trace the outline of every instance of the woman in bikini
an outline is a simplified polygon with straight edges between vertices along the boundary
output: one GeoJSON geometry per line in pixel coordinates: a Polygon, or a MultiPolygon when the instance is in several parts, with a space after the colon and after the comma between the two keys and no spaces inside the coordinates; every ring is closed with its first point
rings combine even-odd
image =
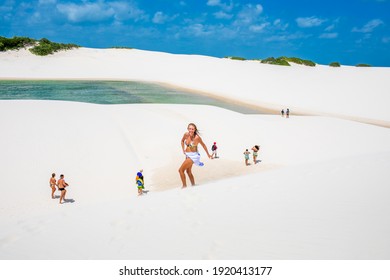
{"type": "Polygon", "coordinates": [[[49,181],[49,184],[52,190],[51,197],[52,195],[52,199],[56,198],[55,197],[54,194],[56,190],[56,185],[57,187],[55,176],[56,176],[55,173],[52,173],[52,176],[49,181]]]}
{"type": "Polygon", "coordinates": [[[257,159],[258,153],[260,149],[260,146],[258,145],[254,145],[256,146],[252,147],[253,155],[253,160],[254,164],[257,164],[258,163],[257,159]]]}
{"type": "Polygon", "coordinates": [[[193,164],[200,166],[204,165],[200,160],[200,155],[197,148],[198,144],[200,144],[206,152],[208,157],[211,158],[208,150],[202,139],[199,135],[196,125],[192,123],[190,123],[187,128],[188,132],[185,133],[181,141],[181,145],[183,152],[186,156],[186,158],[179,169],[179,172],[182,183],[182,188],[187,187],[186,182],[185,172],[186,172],[190,180],[192,186],[196,185],[194,177],[192,173],[192,168],[193,164]]]}

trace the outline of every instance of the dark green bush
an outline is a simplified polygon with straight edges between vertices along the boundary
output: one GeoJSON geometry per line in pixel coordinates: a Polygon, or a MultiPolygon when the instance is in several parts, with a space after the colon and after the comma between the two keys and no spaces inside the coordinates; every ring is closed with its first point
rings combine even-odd
{"type": "Polygon", "coordinates": [[[52,54],[55,52],[62,50],[68,50],[74,48],[78,48],[79,46],[72,44],[61,44],[52,42],[45,38],[38,41],[27,37],[16,37],[10,38],[0,37],[0,51],[15,50],[28,47],[33,47],[29,49],[33,54],[40,55],[45,55],[52,54]]]}
{"type": "Polygon", "coordinates": [[[0,37],[0,51],[15,50],[22,48],[28,47],[34,45],[36,41],[33,39],[25,37],[14,37],[12,38],[0,37]]]}
{"type": "Polygon", "coordinates": [[[51,44],[52,42],[45,38],[43,38],[39,40],[39,43],[42,44],[51,44]]]}
{"type": "Polygon", "coordinates": [[[30,49],[30,52],[36,55],[44,56],[49,54],[53,54],[54,52],[54,50],[51,44],[41,43],[40,44],[30,49]]]}
{"type": "Polygon", "coordinates": [[[33,54],[43,56],[47,55],[52,54],[55,52],[63,50],[68,50],[73,48],[77,48],[80,46],[73,44],[68,44],[56,43],[52,42],[45,38],[41,38],[43,39],[39,40],[39,44],[30,49],[30,50],[33,54]]]}
{"type": "Polygon", "coordinates": [[[356,67],[371,67],[371,65],[367,64],[357,64],[356,67]]]}
{"type": "Polygon", "coordinates": [[[275,59],[274,57],[268,57],[270,58],[263,59],[261,62],[261,63],[266,64],[278,65],[285,66],[290,66],[290,64],[282,57],[280,57],[275,59]]]}
{"type": "Polygon", "coordinates": [[[340,67],[341,66],[339,62],[331,62],[329,65],[329,66],[334,67],[340,67]]]}
{"type": "Polygon", "coordinates": [[[281,57],[285,60],[289,62],[295,63],[298,64],[307,66],[311,66],[312,67],[316,65],[317,64],[313,62],[313,61],[301,59],[296,57],[281,57]]]}
{"type": "Polygon", "coordinates": [[[303,60],[303,65],[312,67],[316,66],[316,63],[312,61],[308,60],[303,60]]]}
{"type": "Polygon", "coordinates": [[[227,58],[232,59],[233,60],[237,60],[244,61],[247,59],[242,57],[238,57],[232,56],[234,57],[229,56],[228,57],[224,57],[227,58]]]}

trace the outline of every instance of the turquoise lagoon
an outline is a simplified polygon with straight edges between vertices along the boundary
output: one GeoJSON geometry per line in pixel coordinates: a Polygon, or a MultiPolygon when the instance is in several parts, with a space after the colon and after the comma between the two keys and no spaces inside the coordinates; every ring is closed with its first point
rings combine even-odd
{"type": "Polygon", "coordinates": [[[175,104],[199,104],[216,106],[246,114],[258,114],[263,112],[251,108],[223,101],[211,97],[172,88],[162,86],[158,84],[126,81],[46,81],[4,80],[0,82],[0,100],[58,100],[82,102],[100,104],[123,104],[146,103],[175,104]]]}

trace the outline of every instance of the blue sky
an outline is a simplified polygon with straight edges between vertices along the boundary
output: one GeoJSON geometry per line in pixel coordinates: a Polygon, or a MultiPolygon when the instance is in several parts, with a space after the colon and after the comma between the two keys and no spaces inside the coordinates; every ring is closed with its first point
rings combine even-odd
{"type": "Polygon", "coordinates": [[[176,1],[162,0],[84,0],[80,1],[66,0],[0,0],[0,36],[10,37],[17,36],[28,36],[36,39],[45,38],[57,42],[78,44],[85,47],[105,48],[115,46],[124,46],[147,50],[161,51],[180,54],[199,54],[219,57],[230,56],[240,56],[248,59],[284,56],[294,56],[325,64],[335,61],[348,65],[355,65],[359,63],[390,67],[390,0],[218,0],[181,0],[176,1]]]}

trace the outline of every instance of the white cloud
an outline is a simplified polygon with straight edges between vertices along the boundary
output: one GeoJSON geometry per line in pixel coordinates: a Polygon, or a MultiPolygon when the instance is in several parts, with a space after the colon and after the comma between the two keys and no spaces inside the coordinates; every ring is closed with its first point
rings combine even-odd
{"type": "Polygon", "coordinates": [[[276,35],[272,36],[265,39],[266,42],[273,42],[277,41],[281,42],[286,41],[295,40],[309,37],[310,36],[306,35],[299,33],[294,33],[296,34],[292,34],[276,35]]]}
{"type": "Polygon", "coordinates": [[[210,6],[216,6],[220,5],[220,0],[208,0],[207,5],[210,6]]]}
{"type": "Polygon", "coordinates": [[[9,1],[7,1],[1,5],[0,8],[0,14],[1,12],[0,16],[2,16],[6,13],[13,11],[14,3],[9,1]]]}
{"type": "Polygon", "coordinates": [[[87,3],[79,5],[72,3],[66,4],[58,4],[57,7],[58,11],[66,16],[70,21],[74,22],[93,21],[91,22],[105,20],[111,17],[115,14],[115,11],[111,8],[106,7],[106,5],[102,3],[87,3]]]}
{"type": "Polygon", "coordinates": [[[220,11],[215,13],[214,14],[215,18],[220,19],[230,19],[234,16],[232,15],[222,11],[220,11]]]}
{"type": "Polygon", "coordinates": [[[335,28],[335,24],[333,24],[325,28],[325,31],[329,32],[330,31],[334,30],[335,28]]]}
{"type": "Polygon", "coordinates": [[[377,28],[379,26],[384,24],[384,22],[382,20],[378,19],[374,19],[370,21],[361,28],[354,27],[352,30],[352,32],[356,32],[367,33],[373,32],[375,28],[377,28]]]}
{"type": "Polygon", "coordinates": [[[229,4],[222,3],[220,0],[208,0],[207,5],[210,6],[219,7],[225,11],[231,11],[233,9],[234,5],[232,1],[231,0],[229,4]]]}
{"type": "Polygon", "coordinates": [[[206,38],[212,38],[212,40],[227,39],[237,38],[237,30],[228,26],[221,24],[210,24],[212,25],[205,24],[188,19],[186,27],[180,26],[180,28],[176,27],[178,29],[175,37],[179,38],[191,37],[191,38],[195,37],[206,38]]]}
{"type": "Polygon", "coordinates": [[[251,25],[249,28],[250,31],[258,33],[261,32],[263,32],[265,29],[269,24],[270,23],[262,23],[264,24],[256,25],[251,25]]]}
{"type": "Polygon", "coordinates": [[[166,22],[169,18],[169,16],[165,15],[163,12],[159,11],[160,12],[156,12],[153,17],[152,22],[158,24],[162,24],[166,22]]]}
{"type": "Polygon", "coordinates": [[[259,4],[255,5],[249,4],[243,7],[241,11],[237,14],[237,19],[234,24],[237,25],[252,25],[254,24],[260,19],[259,16],[263,11],[263,7],[259,4]]]}
{"type": "Polygon", "coordinates": [[[313,16],[311,17],[307,17],[303,18],[301,17],[296,19],[296,21],[299,27],[306,28],[314,27],[322,25],[326,20],[325,19],[321,19],[313,16]]]}
{"type": "Polygon", "coordinates": [[[210,30],[207,26],[200,23],[196,23],[187,27],[187,32],[190,34],[192,34],[197,37],[201,37],[208,36],[212,34],[213,34],[213,30],[210,30]]]}
{"type": "Polygon", "coordinates": [[[276,28],[280,30],[286,30],[289,25],[288,23],[284,24],[283,23],[281,20],[282,19],[276,19],[275,21],[274,19],[273,26],[276,28]]]}
{"type": "Polygon", "coordinates": [[[338,33],[334,32],[332,33],[324,33],[319,36],[319,38],[326,39],[333,39],[338,37],[338,33]]]}
{"type": "Polygon", "coordinates": [[[56,6],[59,12],[65,15],[69,21],[76,22],[97,22],[106,20],[111,19],[119,20],[119,21],[123,20],[132,19],[136,21],[147,18],[146,17],[145,13],[134,5],[123,1],[119,1],[106,3],[102,1],[97,2],[84,2],[80,4],[69,3],[65,4],[59,4],[56,6]]]}

